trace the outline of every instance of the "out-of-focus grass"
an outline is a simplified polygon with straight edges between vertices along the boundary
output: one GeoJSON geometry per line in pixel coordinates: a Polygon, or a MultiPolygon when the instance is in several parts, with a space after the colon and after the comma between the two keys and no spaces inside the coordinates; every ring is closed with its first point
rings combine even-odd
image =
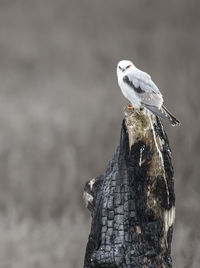
{"type": "Polygon", "coordinates": [[[185,223],[181,222],[177,223],[179,224],[175,224],[174,234],[173,239],[172,248],[172,252],[174,267],[179,268],[197,268],[199,267],[200,259],[200,242],[199,244],[200,238],[200,231],[195,229],[191,229],[190,225],[186,225],[185,223]]]}
{"type": "Polygon", "coordinates": [[[56,220],[52,218],[44,219],[39,221],[34,219],[30,216],[26,214],[19,218],[19,213],[13,211],[4,215],[0,214],[0,238],[1,242],[0,251],[0,268],[52,268],[54,267],[59,268],[83,267],[84,255],[87,240],[87,236],[89,231],[85,226],[89,226],[85,217],[81,214],[68,215],[64,214],[56,220]],[[81,223],[84,228],[81,228],[81,223]]]}

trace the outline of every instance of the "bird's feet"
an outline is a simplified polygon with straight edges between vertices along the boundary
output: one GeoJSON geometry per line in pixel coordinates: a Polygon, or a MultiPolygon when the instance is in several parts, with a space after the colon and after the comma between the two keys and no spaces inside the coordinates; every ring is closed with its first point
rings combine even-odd
{"type": "Polygon", "coordinates": [[[128,107],[128,109],[133,110],[131,109],[135,109],[134,108],[132,104],[129,104],[128,107]]]}

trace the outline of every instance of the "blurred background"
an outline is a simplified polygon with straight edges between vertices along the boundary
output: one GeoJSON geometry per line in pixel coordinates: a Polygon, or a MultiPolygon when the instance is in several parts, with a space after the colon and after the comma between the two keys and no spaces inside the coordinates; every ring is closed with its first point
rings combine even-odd
{"type": "Polygon", "coordinates": [[[200,194],[200,135],[199,126],[200,122],[199,93],[200,77],[199,73],[200,49],[200,2],[183,0],[155,1],[143,0],[137,1],[103,0],[99,1],[85,0],[56,0],[0,0],[0,224],[0,268],[7,268],[48,268],[54,267],[61,268],[82,267],[91,222],[90,215],[84,205],[82,198],[83,188],[86,181],[104,172],[108,162],[112,157],[118,144],[124,107],[127,103],[117,85],[116,66],[120,59],[131,59],[138,68],[149,72],[165,97],[165,105],[182,121],[182,126],[176,129],[164,123],[172,151],[176,185],[176,221],[172,251],[175,268],[198,268],[200,261],[200,194]]]}

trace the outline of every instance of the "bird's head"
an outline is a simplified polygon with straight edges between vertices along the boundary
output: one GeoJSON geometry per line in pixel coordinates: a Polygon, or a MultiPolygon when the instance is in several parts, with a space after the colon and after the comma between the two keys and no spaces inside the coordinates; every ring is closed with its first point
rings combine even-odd
{"type": "Polygon", "coordinates": [[[131,70],[134,66],[135,67],[133,63],[131,61],[127,60],[123,60],[119,62],[117,66],[117,73],[118,75],[123,74],[123,75],[127,73],[126,72],[130,71],[130,68],[131,70]]]}

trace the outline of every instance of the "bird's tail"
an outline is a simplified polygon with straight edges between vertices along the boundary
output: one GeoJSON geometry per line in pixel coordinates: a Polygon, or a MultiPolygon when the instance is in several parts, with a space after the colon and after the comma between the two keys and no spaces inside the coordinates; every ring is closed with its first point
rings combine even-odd
{"type": "Polygon", "coordinates": [[[180,121],[172,114],[168,111],[166,107],[163,104],[160,108],[153,106],[149,105],[145,105],[145,107],[157,115],[157,116],[166,120],[173,126],[175,126],[180,125],[180,121]]]}

